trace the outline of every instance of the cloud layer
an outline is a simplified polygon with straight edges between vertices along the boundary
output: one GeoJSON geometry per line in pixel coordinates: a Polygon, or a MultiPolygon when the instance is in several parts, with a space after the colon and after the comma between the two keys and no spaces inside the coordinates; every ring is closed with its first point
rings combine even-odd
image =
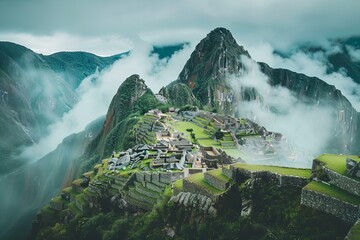
{"type": "MultiPolygon", "coordinates": [[[[289,90],[281,86],[275,87],[269,85],[267,76],[261,72],[256,62],[246,57],[241,57],[246,70],[242,73],[240,77],[234,77],[229,78],[230,85],[237,95],[241,95],[242,87],[254,88],[260,96],[261,101],[256,100],[247,102],[243,101],[239,103],[238,112],[242,117],[246,117],[264,126],[270,131],[280,132],[290,141],[299,157],[298,161],[292,164],[303,167],[310,167],[311,159],[324,151],[326,144],[332,135],[332,129],[334,125],[331,109],[305,105],[296,98],[292,94],[289,90]],[[302,157],[305,153],[306,159],[302,157]]],[[[288,164],[290,163],[278,163],[276,164],[288,164]]]]}
{"type": "Polygon", "coordinates": [[[70,50],[75,48],[78,43],[77,39],[94,39],[95,43],[92,49],[87,47],[79,50],[91,50],[98,55],[116,54],[119,49],[118,44],[100,41],[95,40],[110,38],[121,39],[119,44],[136,41],[140,38],[151,43],[169,43],[189,41],[197,41],[214,28],[220,26],[228,28],[236,38],[246,43],[250,43],[266,41],[276,48],[283,49],[299,41],[322,41],[329,38],[347,37],[351,35],[360,34],[358,26],[360,19],[358,12],[360,8],[360,2],[356,0],[341,1],[333,0],[306,0],[302,1],[274,0],[263,1],[259,0],[241,0],[237,1],[227,0],[219,1],[207,0],[189,1],[164,1],[160,0],[148,1],[143,0],[135,1],[123,1],[109,0],[105,3],[97,0],[61,1],[25,1],[1,0],[0,5],[0,40],[10,40],[5,36],[16,36],[11,40],[21,43],[27,43],[28,47],[37,49],[42,53],[48,53],[52,51],[70,50]],[[46,44],[42,47],[35,47],[36,41],[21,42],[20,34],[28,34],[36,38],[50,37],[49,42],[55,41],[56,48],[46,44]],[[57,41],[58,34],[68,34],[76,38],[63,42],[57,41]]]}
{"type": "Polygon", "coordinates": [[[87,124],[99,117],[106,114],[111,101],[121,83],[128,77],[133,74],[139,74],[145,81],[148,86],[156,93],[164,86],[175,80],[191,53],[192,49],[191,44],[185,46],[183,50],[177,52],[169,59],[164,59],[160,60],[157,55],[150,55],[152,47],[143,42],[138,42],[136,46],[129,56],[119,60],[109,68],[100,73],[97,72],[83,80],[77,91],[79,95],[79,102],[69,112],[64,115],[62,119],[49,127],[50,133],[47,137],[42,138],[40,142],[26,149],[23,155],[34,160],[38,159],[54,149],[66,136],[83,130],[87,124]]]}

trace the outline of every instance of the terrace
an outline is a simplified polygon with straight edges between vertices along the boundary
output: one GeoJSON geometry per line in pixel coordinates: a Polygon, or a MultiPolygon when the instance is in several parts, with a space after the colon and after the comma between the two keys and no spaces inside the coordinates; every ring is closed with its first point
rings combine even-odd
{"type": "Polygon", "coordinates": [[[342,189],[335,186],[326,184],[321,182],[313,181],[307,185],[303,188],[307,189],[327,195],[331,197],[333,197],[343,201],[346,202],[358,205],[360,204],[360,197],[354,195],[342,189]]]}

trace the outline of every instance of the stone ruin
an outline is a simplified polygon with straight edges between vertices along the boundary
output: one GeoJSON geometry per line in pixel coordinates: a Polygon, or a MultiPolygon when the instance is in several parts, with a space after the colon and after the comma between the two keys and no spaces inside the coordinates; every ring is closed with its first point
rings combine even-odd
{"type": "Polygon", "coordinates": [[[356,162],[356,161],[350,158],[347,158],[346,161],[346,172],[349,176],[354,177],[359,177],[360,179],[360,162],[356,162]]]}

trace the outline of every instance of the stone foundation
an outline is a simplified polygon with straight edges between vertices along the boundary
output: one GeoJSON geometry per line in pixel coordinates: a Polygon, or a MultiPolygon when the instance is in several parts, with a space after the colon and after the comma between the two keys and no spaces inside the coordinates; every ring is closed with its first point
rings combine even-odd
{"type": "Polygon", "coordinates": [[[360,211],[359,206],[342,201],[336,198],[331,197],[324,194],[307,189],[303,187],[301,197],[301,204],[321,211],[331,214],[347,222],[354,224],[360,217],[360,211]]]}

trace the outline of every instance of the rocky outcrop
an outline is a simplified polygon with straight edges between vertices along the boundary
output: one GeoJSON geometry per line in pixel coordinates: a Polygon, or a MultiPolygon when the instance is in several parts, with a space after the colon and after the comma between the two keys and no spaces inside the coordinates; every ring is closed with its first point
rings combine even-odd
{"type": "Polygon", "coordinates": [[[211,199],[206,196],[199,194],[195,194],[188,192],[181,192],[171,197],[170,201],[176,203],[185,207],[194,208],[201,211],[202,212],[210,214],[212,216],[216,216],[217,212],[217,210],[213,207],[214,203],[211,199]]]}
{"type": "Polygon", "coordinates": [[[186,84],[182,83],[173,83],[166,87],[161,88],[161,89],[159,93],[167,99],[168,103],[174,106],[178,107],[182,107],[186,105],[191,105],[198,106],[199,104],[198,100],[196,99],[191,90],[186,84]]]}

